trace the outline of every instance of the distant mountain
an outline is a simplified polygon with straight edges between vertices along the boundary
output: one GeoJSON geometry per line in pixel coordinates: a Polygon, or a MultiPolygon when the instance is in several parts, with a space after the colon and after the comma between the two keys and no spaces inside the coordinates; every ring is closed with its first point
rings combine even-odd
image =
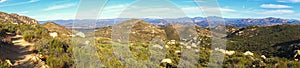
{"type": "MultiPolygon", "coordinates": [[[[243,27],[252,26],[266,26],[282,24],[300,24],[300,21],[291,19],[284,19],[271,17],[267,18],[257,19],[247,18],[249,19],[237,18],[224,18],[213,16],[209,17],[197,17],[191,18],[187,17],[179,18],[174,18],[160,19],[146,18],[142,18],[139,20],[143,20],[149,23],[149,24],[160,25],[166,25],[172,23],[193,23],[198,25],[202,27],[207,27],[210,25],[215,25],[211,23],[210,23],[208,19],[223,19],[227,26],[243,27]]],[[[79,23],[91,23],[96,24],[95,28],[102,27],[113,26],[126,20],[130,20],[130,18],[118,18],[114,19],[102,19],[94,20],[90,19],[82,20],[52,20],[58,24],[69,27],[73,27],[71,26],[75,23],[72,22],[79,23]]],[[[88,24],[81,24],[76,27],[81,26],[85,26],[88,24]]],[[[41,23],[45,22],[46,21],[41,21],[41,23]]]]}
{"type": "Polygon", "coordinates": [[[0,22],[12,23],[17,24],[24,24],[35,25],[39,24],[38,21],[31,18],[25,16],[21,16],[17,14],[9,14],[2,12],[0,12],[0,22]]]}
{"type": "Polygon", "coordinates": [[[282,24],[300,24],[300,21],[296,20],[291,20],[278,18],[270,17],[269,18],[257,19],[230,19],[226,20],[226,24],[229,25],[241,27],[254,26],[268,26],[282,24]]]}

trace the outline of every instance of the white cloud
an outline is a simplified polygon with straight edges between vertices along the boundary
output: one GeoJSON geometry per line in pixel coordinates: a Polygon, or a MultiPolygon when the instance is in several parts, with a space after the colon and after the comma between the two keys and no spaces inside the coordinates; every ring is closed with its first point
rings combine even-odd
{"type": "Polygon", "coordinates": [[[264,8],[291,8],[293,7],[285,5],[273,4],[263,4],[259,7],[264,8]]]}
{"type": "MultiPolygon", "coordinates": [[[[41,0],[31,0],[24,2],[20,2],[11,4],[7,4],[1,5],[0,6],[1,7],[13,6],[25,4],[28,4],[40,1],[41,0]]],[[[8,1],[6,0],[0,0],[4,2],[4,1],[8,1]]],[[[0,1],[0,3],[1,3],[1,2],[0,1]]]]}
{"type": "Polygon", "coordinates": [[[271,10],[269,11],[265,11],[258,14],[287,14],[294,13],[294,11],[292,10],[271,10]]]}
{"type": "Polygon", "coordinates": [[[48,11],[60,9],[68,8],[76,5],[75,3],[67,3],[69,4],[64,4],[51,6],[45,9],[44,10],[44,11],[48,11]]]}
{"type": "Polygon", "coordinates": [[[0,3],[6,2],[8,0],[0,0],[0,3]]]}
{"type": "Polygon", "coordinates": [[[278,0],[278,2],[287,2],[296,3],[300,2],[300,0],[278,0]]]}

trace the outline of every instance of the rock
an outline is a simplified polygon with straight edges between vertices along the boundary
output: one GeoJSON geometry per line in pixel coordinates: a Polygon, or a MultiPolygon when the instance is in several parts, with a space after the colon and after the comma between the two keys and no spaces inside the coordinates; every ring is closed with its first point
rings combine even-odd
{"type": "Polygon", "coordinates": [[[300,50],[296,50],[294,51],[295,53],[294,57],[296,61],[297,58],[297,61],[300,57],[300,50]]]}
{"type": "Polygon", "coordinates": [[[255,54],[249,51],[245,51],[247,52],[243,53],[243,55],[248,55],[253,56],[255,54]]]}
{"type": "Polygon", "coordinates": [[[58,33],[57,32],[53,32],[48,34],[50,35],[50,36],[54,38],[58,36],[58,33]]]}
{"type": "Polygon", "coordinates": [[[177,54],[182,52],[178,50],[177,50],[174,52],[177,54]]]}
{"type": "Polygon", "coordinates": [[[86,46],[87,45],[90,44],[90,41],[85,41],[86,46]]]}
{"type": "Polygon", "coordinates": [[[171,45],[175,45],[176,43],[176,41],[175,40],[171,40],[170,43],[171,45]]]}
{"type": "Polygon", "coordinates": [[[187,49],[191,49],[191,46],[186,46],[187,49]]]}
{"type": "Polygon", "coordinates": [[[85,34],[81,32],[76,33],[76,37],[77,36],[84,38],[85,38],[85,34]]]}
{"type": "Polygon", "coordinates": [[[231,55],[235,54],[235,51],[230,51],[222,49],[216,48],[213,50],[219,51],[227,55],[231,55]]]}
{"type": "Polygon", "coordinates": [[[165,48],[169,48],[169,46],[167,45],[165,45],[165,48]]]}
{"type": "Polygon", "coordinates": [[[191,46],[196,48],[198,46],[194,43],[192,43],[191,46]]]}
{"type": "Polygon", "coordinates": [[[154,45],[153,46],[153,47],[161,49],[163,49],[163,47],[157,44],[156,44],[154,45]]]}
{"type": "Polygon", "coordinates": [[[10,65],[8,66],[12,66],[13,65],[10,60],[6,60],[4,61],[10,65]]]}
{"type": "Polygon", "coordinates": [[[224,54],[231,55],[235,54],[235,51],[226,51],[226,53],[224,54]]]}
{"type": "Polygon", "coordinates": [[[199,52],[199,50],[197,49],[195,49],[195,52],[199,52]]]}
{"type": "Polygon", "coordinates": [[[160,62],[165,63],[172,63],[172,60],[170,59],[164,59],[160,62]]]}
{"type": "Polygon", "coordinates": [[[265,55],[261,55],[261,58],[266,59],[266,56],[265,55]]]}

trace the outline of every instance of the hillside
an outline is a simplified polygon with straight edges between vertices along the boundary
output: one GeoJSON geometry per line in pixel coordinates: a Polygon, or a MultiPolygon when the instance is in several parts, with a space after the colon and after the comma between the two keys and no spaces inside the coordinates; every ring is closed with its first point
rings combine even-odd
{"type": "Polygon", "coordinates": [[[37,25],[38,23],[38,21],[31,18],[25,16],[21,16],[17,14],[9,14],[2,12],[0,12],[0,22],[4,23],[4,22],[8,23],[21,24],[22,24],[37,25]]]}
{"type": "MultiPolygon", "coordinates": [[[[132,31],[129,33],[129,40],[132,41],[150,41],[154,39],[154,38],[164,40],[178,40],[179,42],[180,38],[179,33],[182,34],[181,39],[187,39],[189,35],[190,36],[196,36],[195,34],[206,36],[209,36],[210,34],[209,30],[198,26],[192,27],[194,28],[190,27],[187,28],[187,26],[180,24],[171,24],[164,26],[160,26],[149,24],[149,23],[142,20],[135,19],[129,20],[128,20],[121,23],[117,25],[112,27],[112,26],[102,28],[99,30],[95,31],[95,33],[96,37],[100,38],[111,38],[111,32],[113,31],[113,27],[115,31],[132,31]],[[133,25],[132,22],[136,22],[135,25],[134,23],[133,25]],[[127,24],[132,24],[132,25],[133,26],[131,26],[127,24]],[[131,27],[131,29],[128,28],[131,27]],[[122,28],[117,28],[120,27],[122,28]],[[116,30],[119,29],[121,30],[116,30]]],[[[122,35],[121,33],[116,33],[115,35],[117,36],[122,35]]]]}
{"type": "Polygon", "coordinates": [[[295,55],[293,53],[294,50],[298,50],[300,47],[299,45],[295,45],[295,44],[299,44],[300,34],[300,25],[277,25],[273,26],[260,26],[262,27],[254,26],[250,27],[242,28],[233,33],[228,35],[227,37],[229,42],[228,43],[227,48],[231,50],[244,51],[255,51],[256,53],[263,54],[270,56],[275,56],[291,58],[291,55],[295,55]]]}
{"type": "Polygon", "coordinates": [[[72,33],[72,31],[68,29],[63,26],[61,26],[53,22],[48,22],[40,25],[45,28],[51,32],[56,32],[61,35],[65,36],[73,34],[72,33]]]}
{"type": "Polygon", "coordinates": [[[0,60],[0,68],[56,68],[69,67],[72,61],[70,57],[71,53],[67,51],[70,42],[68,41],[64,41],[68,39],[68,37],[51,37],[49,33],[54,31],[58,33],[58,36],[63,35],[67,35],[71,34],[71,31],[63,27],[52,22],[47,23],[40,25],[39,25],[37,21],[28,17],[15,14],[9,14],[2,12],[0,12],[0,55],[1,53],[0,60]]]}

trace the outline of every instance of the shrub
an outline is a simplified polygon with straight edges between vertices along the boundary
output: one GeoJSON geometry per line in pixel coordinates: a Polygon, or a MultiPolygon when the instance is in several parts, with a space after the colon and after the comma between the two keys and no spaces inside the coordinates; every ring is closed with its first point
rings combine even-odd
{"type": "Polygon", "coordinates": [[[15,32],[17,30],[18,26],[14,24],[8,23],[7,23],[0,25],[0,26],[8,32],[15,32]]]}
{"type": "Polygon", "coordinates": [[[52,68],[60,68],[67,67],[71,66],[72,62],[70,55],[72,54],[67,50],[69,50],[68,45],[66,42],[61,39],[45,38],[41,40],[36,43],[35,46],[36,48],[34,49],[38,50],[39,54],[45,55],[49,57],[46,57],[46,64],[50,66],[52,68]]]}
{"type": "Polygon", "coordinates": [[[5,30],[1,28],[0,29],[0,37],[4,37],[6,34],[5,30]]]}
{"type": "Polygon", "coordinates": [[[26,25],[21,25],[19,30],[18,31],[17,30],[18,34],[23,34],[23,38],[27,41],[32,42],[34,42],[46,37],[49,37],[48,30],[42,27],[37,26],[35,27],[30,26],[26,25]]]}
{"type": "Polygon", "coordinates": [[[26,41],[33,42],[35,37],[33,33],[34,32],[27,32],[23,34],[23,39],[26,41]]]}

